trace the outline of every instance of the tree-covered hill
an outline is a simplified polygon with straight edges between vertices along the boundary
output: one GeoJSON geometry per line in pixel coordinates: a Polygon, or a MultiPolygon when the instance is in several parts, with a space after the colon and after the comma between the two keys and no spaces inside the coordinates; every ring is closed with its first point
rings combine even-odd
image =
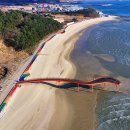
{"type": "Polygon", "coordinates": [[[75,14],[81,14],[85,16],[86,17],[95,17],[93,18],[98,17],[100,16],[97,10],[93,8],[86,8],[88,9],[84,9],[73,12],[75,14]]]}
{"type": "Polygon", "coordinates": [[[96,17],[100,17],[100,15],[96,9],[92,8],[85,8],[87,9],[83,9],[75,11],[63,12],[59,12],[54,14],[59,14],[72,15],[74,16],[79,15],[83,15],[85,17],[90,17],[95,18],[96,17]]]}
{"type": "Polygon", "coordinates": [[[43,38],[49,34],[58,30],[62,28],[62,24],[50,18],[46,18],[42,16],[33,14],[25,13],[26,12],[16,11],[4,12],[0,11],[0,35],[2,36],[5,41],[6,45],[11,46],[15,49],[17,50],[21,50],[29,48],[33,46],[37,43],[43,38]]]}

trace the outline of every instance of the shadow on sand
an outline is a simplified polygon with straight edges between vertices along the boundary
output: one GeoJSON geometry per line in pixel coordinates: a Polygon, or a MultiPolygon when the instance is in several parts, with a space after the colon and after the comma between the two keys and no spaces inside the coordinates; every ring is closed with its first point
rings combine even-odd
{"type": "MultiPolygon", "coordinates": [[[[64,89],[75,92],[80,92],[78,91],[83,92],[87,92],[102,91],[106,92],[109,90],[105,90],[101,87],[96,87],[92,88],[91,86],[85,85],[81,85],[77,86],[79,85],[72,83],[67,83],[60,85],[56,84],[58,85],[51,83],[47,82],[43,82],[39,84],[45,84],[50,86],[51,87],[62,89],[64,89]],[[79,90],[78,88],[79,86],[79,90]]],[[[115,91],[110,91],[108,92],[117,93],[121,93],[123,92],[115,91]]]]}

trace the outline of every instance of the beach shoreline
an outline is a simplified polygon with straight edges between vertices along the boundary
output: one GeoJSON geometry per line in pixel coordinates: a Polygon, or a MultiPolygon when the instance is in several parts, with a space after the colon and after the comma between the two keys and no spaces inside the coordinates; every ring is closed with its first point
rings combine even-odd
{"type": "MultiPolygon", "coordinates": [[[[42,84],[41,85],[40,83],[36,90],[35,86],[29,87],[26,87],[31,85],[27,84],[20,88],[20,90],[17,94],[17,98],[13,99],[12,103],[10,105],[15,107],[16,111],[14,115],[14,112],[10,107],[7,111],[3,118],[4,119],[0,121],[0,129],[9,130],[7,129],[13,130],[15,129],[20,130],[18,129],[32,130],[31,128],[35,129],[36,130],[42,130],[43,128],[48,130],[55,129],[53,124],[55,124],[55,120],[53,119],[57,118],[57,122],[59,120],[63,120],[64,117],[64,121],[57,125],[57,130],[64,130],[69,129],[73,130],[75,128],[71,125],[75,122],[72,123],[75,117],[74,118],[75,113],[73,104],[73,99],[74,101],[75,99],[75,104],[78,105],[75,98],[75,95],[79,94],[78,95],[80,99],[82,99],[78,101],[80,102],[84,97],[87,98],[89,103],[85,106],[90,105],[91,101],[89,98],[89,95],[83,94],[83,98],[79,96],[82,93],[73,93],[73,97],[71,101],[69,101],[71,97],[72,92],[69,92],[69,94],[63,90],[59,90],[49,86],[50,85],[45,85],[45,89],[42,84]],[[58,112],[57,110],[61,105],[63,109],[65,105],[66,108],[62,110],[62,108],[60,111],[61,113],[58,118],[56,117],[58,112]],[[35,106],[32,103],[32,98],[34,102],[36,99],[36,105],[35,109],[36,111],[31,111],[31,108],[35,106]],[[46,101],[46,99],[50,101],[51,101],[52,105],[49,105],[46,101]],[[39,116],[42,115],[46,115],[46,119],[42,120],[43,117],[39,116]],[[60,93],[64,93],[63,97],[61,98],[56,97],[63,94],[60,93]],[[24,93],[24,97],[22,98],[18,97],[24,93]],[[24,110],[27,115],[27,118],[26,115],[21,113],[24,110]],[[46,98],[44,99],[42,98],[44,94],[46,94],[46,98]],[[46,103],[42,105],[41,104],[41,100],[46,103]],[[16,119],[16,118],[17,115],[21,117],[22,118],[16,119]],[[48,109],[49,110],[43,110],[44,107],[48,109]],[[13,119],[15,123],[10,123],[13,119]],[[37,108],[39,111],[37,116],[36,113],[37,114],[37,108]],[[32,118],[34,115],[35,115],[35,118],[32,118]],[[22,122],[21,124],[21,120],[25,120],[22,122]],[[33,119],[31,121],[30,118],[31,118],[33,119]],[[49,114],[45,113],[48,112],[49,114]],[[26,106],[23,105],[26,104],[26,106]],[[35,120],[38,119],[38,121],[35,120]],[[52,96],[49,95],[54,95],[52,96]],[[28,99],[27,101],[25,100],[28,99]],[[26,128],[25,126],[26,123],[26,128]],[[65,126],[63,125],[66,124],[65,126]]],[[[89,27],[97,24],[103,22],[110,20],[114,20],[117,18],[115,17],[102,17],[104,18],[99,18],[83,21],[72,25],[67,28],[65,33],[63,34],[58,34],[46,44],[42,50],[33,64],[29,71],[30,75],[27,79],[42,78],[47,78],[51,77],[52,78],[56,77],[65,78],[74,78],[76,74],[76,69],[74,65],[70,60],[70,57],[69,57],[71,53],[74,48],[74,44],[79,38],[82,34],[83,33],[80,32],[89,27]]],[[[79,111],[80,111],[85,108],[82,107],[75,111],[79,111]]],[[[87,111],[86,114],[87,115],[89,111],[87,111]]],[[[81,125],[77,124],[77,127],[81,125]]],[[[95,100],[96,102],[96,98],[94,96],[95,100]]],[[[91,129],[92,130],[91,127],[87,130],[91,129]]],[[[87,125],[91,125],[91,121],[90,124],[87,125]]],[[[79,105],[82,105],[82,101],[81,104],[79,105]]],[[[95,103],[92,104],[95,105],[95,103]]]]}
{"type": "MultiPolygon", "coordinates": [[[[73,121],[74,120],[73,117],[74,119],[73,115],[77,112],[75,111],[74,110],[74,106],[72,106],[76,104],[80,105],[78,103],[83,99],[81,98],[77,104],[77,102],[73,104],[73,103],[72,99],[74,98],[73,91],[71,94],[71,91],[65,90],[61,90],[57,89],[56,92],[57,94],[58,92],[58,96],[60,95],[62,100],[58,101],[58,103],[56,102],[55,114],[53,116],[49,126],[49,130],[52,130],[54,125],[59,121],[62,119],[62,123],[59,123],[57,127],[56,128],[57,130],[61,130],[61,128],[64,129],[63,126],[64,126],[66,130],[66,128],[71,130],[74,129],[78,128],[81,125],[77,124],[79,125],[74,124],[77,123],[77,120],[73,121]],[[65,109],[68,110],[69,114],[65,113],[67,112],[60,114],[61,118],[59,117],[57,117],[58,109],[60,105],[62,110],[62,105],[65,106],[62,103],[62,101],[67,103],[68,108],[65,109]],[[66,119],[65,121],[65,117],[67,117],[67,115],[69,115],[69,118],[66,118],[66,119]],[[75,127],[71,127],[73,126],[75,125],[75,127]],[[64,116],[64,121],[63,119],[64,116]],[[69,123],[66,123],[67,122],[69,123]]],[[[90,113],[95,112],[93,108],[92,111],[89,109],[90,111],[87,111],[87,113],[89,116],[90,117],[88,121],[87,119],[88,122],[85,122],[89,124],[87,127],[88,127],[88,130],[91,130],[96,128],[96,116],[97,115],[93,114],[91,119],[89,112],[90,113]],[[92,120],[95,119],[94,121],[92,120]],[[90,120],[92,121],[89,121],[90,120]]],[[[90,106],[91,106],[90,108],[92,107],[96,108],[97,92],[95,93],[94,91],[93,96],[90,94],[87,95],[87,96],[83,94],[83,98],[88,98],[88,104],[85,105],[90,106]],[[93,104],[92,102],[93,99],[93,104]],[[91,98],[91,102],[90,100],[91,98]],[[94,105],[91,105],[92,104],[94,105]]],[[[67,59],[75,69],[74,69],[75,71],[73,75],[74,76],[67,76],[67,78],[69,77],[74,78],[76,75],[76,67],[71,60],[70,55],[75,47],[75,46],[76,45],[72,46],[70,50],[71,52],[67,54],[67,59]]],[[[81,32],[77,33],[80,35],[82,35],[82,31],[84,30],[85,29],[81,30],[81,32]]],[[[65,110],[63,109],[61,112],[62,112],[65,110]]],[[[94,25],[89,26],[88,28],[92,26],[94,25]]],[[[114,20],[116,19],[112,19],[110,20],[114,20]]],[[[77,41],[76,39],[75,44],[77,41]]],[[[92,31],[94,29],[93,27],[92,31]]],[[[82,95],[81,93],[83,92],[79,93],[82,95]]],[[[80,109],[82,109],[81,107],[80,109]]],[[[72,71],[71,72],[72,74],[72,71]]],[[[75,100],[76,102],[76,99],[75,100]]],[[[81,104],[82,106],[82,103],[81,104]]]]}

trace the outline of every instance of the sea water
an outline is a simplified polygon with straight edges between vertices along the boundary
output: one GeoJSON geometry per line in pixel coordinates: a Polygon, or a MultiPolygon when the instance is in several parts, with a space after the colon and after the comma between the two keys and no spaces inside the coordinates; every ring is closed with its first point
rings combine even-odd
{"type": "MultiPolygon", "coordinates": [[[[85,8],[95,8],[100,11],[101,11],[105,14],[115,15],[122,16],[130,16],[130,1],[107,1],[103,0],[105,1],[89,1],[91,2],[86,1],[85,3],[85,1],[81,2],[63,3],[59,3],[62,5],[74,5],[85,8]]],[[[0,4],[10,4],[25,3],[45,3],[45,1],[43,0],[0,0],[0,4]]]]}
{"type": "Polygon", "coordinates": [[[98,10],[104,12],[102,13],[112,15],[125,16],[130,16],[130,1],[103,1],[99,2],[101,1],[95,2],[97,1],[93,1],[89,2],[79,2],[74,4],[76,4],[80,6],[80,7],[89,8],[94,8],[98,10]]]}
{"type": "Polygon", "coordinates": [[[107,22],[98,26],[97,28],[92,31],[91,30],[91,34],[87,40],[88,49],[92,51],[95,48],[97,51],[98,54],[98,51],[103,53],[111,55],[115,57],[118,63],[125,65],[130,67],[130,22],[129,22],[122,20],[121,21],[113,22],[107,22]]]}
{"type": "MultiPolygon", "coordinates": [[[[118,74],[122,76],[127,79],[130,77],[130,70],[129,72],[130,64],[130,22],[123,20],[122,20],[115,22],[111,22],[100,24],[98,28],[92,31],[90,36],[88,39],[88,43],[90,51],[94,48],[98,48],[101,52],[112,56],[116,58],[116,62],[111,65],[111,67],[115,67],[114,65],[115,63],[117,68],[118,67],[127,74],[127,76],[122,73],[118,74]],[[128,73],[126,71],[123,67],[127,67],[128,73]]],[[[98,126],[98,130],[130,130],[130,97],[129,93],[128,95],[122,93],[106,92],[105,93],[101,92],[99,97],[99,101],[97,107],[98,126]]],[[[114,73],[117,73],[116,69],[115,69],[114,73]]],[[[128,92],[130,92],[130,88],[129,86],[128,92]]]]}
{"type": "MultiPolygon", "coordinates": [[[[120,77],[122,77],[123,87],[125,89],[126,85],[124,81],[127,81],[128,86],[127,87],[127,92],[130,93],[130,85],[129,87],[130,81],[130,27],[130,22],[123,19],[120,19],[116,21],[105,22],[98,25],[92,28],[93,29],[89,28],[86,32],[85,30],[79,41],[77,41],[75,48],[71,55],[71,58],[77,68],[77,74],[76,79],[88,80],[93,78],[93,76],[99,77],[100,76],[111,76],[118,79],[120,77]],[[112,58],[103,59],[99,56],[102,55],[106,56],[111,56],[115,59],[113,60],[109,60],[112,58]]],[[[130,96],[129,94],[119,93],[120,92],[102,91],[100,90],[98,95],[97,102],[96,112],[97,114],[97,129],[100,130],[130,130],[130,96]]]]}
{"type": "Polygon", "coordinates": [[[98,125],[98,129],[96,130],[130,130],[130,96],[125,94],[111,92],[108,92],[100,94],[100,101],[98,102],[97,109],[98,125]]]}

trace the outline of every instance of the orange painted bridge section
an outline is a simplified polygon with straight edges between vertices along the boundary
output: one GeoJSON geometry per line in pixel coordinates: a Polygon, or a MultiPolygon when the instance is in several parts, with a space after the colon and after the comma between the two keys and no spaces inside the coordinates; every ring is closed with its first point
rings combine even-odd
{"type": "Polygon", "coordinates": [[[47,82],[51,83],[49,82],[65,83],[70,83],[74,84],[87,86],[92,87],[96,87],[94,86],[101,84],[99,85],[109,84],[113,84],[117,86],[120,84],[120,81],[111,77],[107,77],[103,76],[105,77],[100,77],[90,81],[86,81],[74,79],[57,78],[45,78],[33,79],[21,81],[20,80],[17,84],[33,83],[43,83],[47,82]]]}

